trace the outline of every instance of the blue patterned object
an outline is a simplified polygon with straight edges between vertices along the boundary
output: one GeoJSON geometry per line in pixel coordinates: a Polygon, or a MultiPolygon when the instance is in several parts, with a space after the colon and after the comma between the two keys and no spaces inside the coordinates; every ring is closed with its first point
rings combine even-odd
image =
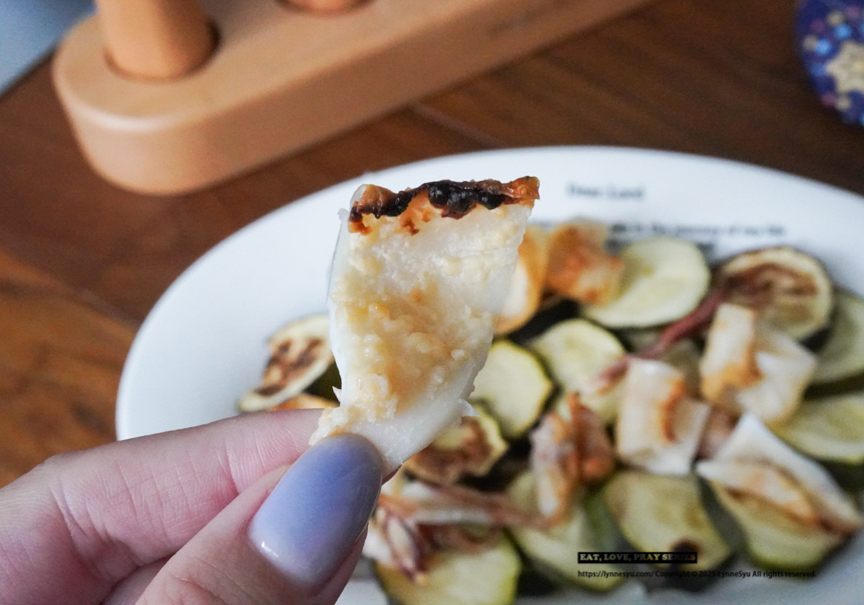
{"type": "Polygon", "coordinates": [[[799,50],[815,89],[824,105],[836,110],[844,121],[864,126],[864,0],[803,0],[799,5],[796,30],[799,50]]]}

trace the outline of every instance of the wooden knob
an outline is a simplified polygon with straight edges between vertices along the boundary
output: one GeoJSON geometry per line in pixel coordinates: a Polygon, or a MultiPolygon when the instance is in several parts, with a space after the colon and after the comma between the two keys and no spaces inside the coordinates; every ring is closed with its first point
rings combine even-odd
{"type": "Polygon", "coordinates": [[[351,8],[367,0],[283,0],[285,3],[315,12],[340,12],[351,8]]]}
{"type": "Polygon", "coordinates": [[[213,31],[208,20],[195,0],[96,0],[101,26],[109,57],[119,70],[134,77],[157,79],[170,79],[185,75],[202,65],[212,53],[215,43],[213,31]]]}

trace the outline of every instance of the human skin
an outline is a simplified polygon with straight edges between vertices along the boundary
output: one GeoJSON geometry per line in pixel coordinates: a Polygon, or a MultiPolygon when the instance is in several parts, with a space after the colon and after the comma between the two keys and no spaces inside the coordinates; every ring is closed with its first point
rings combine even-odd
{"type": "Polygon", "coordinates": [[[297,605],[334,603],[344,587],[360,554],[366,524],[381,485],[380,461],[372,445],[358,437],[342,436],[308,451],[308,439],[317,426],[317,410],[293,410],[247,415],[199,427],[135,439],[55,456],[0,491],[0,603],[122,604],[277,603],[297,605]],[[307,552],[317,562],[313,567],[296,558],[296,552],[307,552]],[[300,516],[305,523],[290,522],[300,516]],[[294,464],[307,450],[302,463],[294,464]]]}

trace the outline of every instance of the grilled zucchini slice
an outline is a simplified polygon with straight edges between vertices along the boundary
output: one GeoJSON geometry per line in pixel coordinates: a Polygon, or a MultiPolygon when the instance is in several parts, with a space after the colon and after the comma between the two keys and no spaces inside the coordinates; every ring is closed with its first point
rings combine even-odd
{"type": "MultiPolygon", "coordinates": [[[[536,566],[577,585],[597,591],[605,591],[613,588],[623,580],[623,576],[603,577],[590,577],[580,576],[579,571],[621,571],[620,567],[610,564],[579,564],[578,559],[578,552],[596,552],[604,550],[603,538],[589,513],[582,502],[574,504],[571,513],[567,519],[547,529],[528,527],[514,527],[510,530],[518,546],[536,566]]],[[[524,511],[536,511],[536,480],[530,471],[518,476],[507,490],[516,505],[524,511]]]]}
{"type": "Polygon", "coordinates": [[[759,567],[772,570],[805,571],[817,567],[828,553],[843,542],[843,538],[825,529],[820,524],[807,524],[785,514],[775,506],[765,500],[746,494],[732,491],[717,482],[710,482],[720,503],[736,520],[744,535],[748,555],[753,563],[759,567]]]}
{"type": "Polygon", "coordinates": [[[537,358],[529,351],[506,340],[499,340],[492,345],[485,364],[475,379],[471,400],[482,400],[485,408],[497,421],[503,436],[509,439],[515,439],[523,435],[532,426],[539,416],[554,387],[537,358]]]}
{"type": "Polygon", "coordinates": [[[710,271],[700,250],[694,243],[669,237],[658,237],[633,243],[622,250],[620,256],[625,264],[622,290],[619,296],[604,306],[587,304],[582,308],[585,316],[607,327],[616,328],[655,326],[680,319],[696,308],[708,290],[710,279],[710,271]]]}
{"type": "Polygon", "coordinates": [[[606,392],[597,392],[594,386],[597,377],[616,361],[625,355],[626,351],[617,338],[608,331],[584,319],[574,319],[558,323],[533,340],[528,343],[529,348],[540,356],[552,375],[553,379],[560,385],[564,394],[575,391],[580,393],[582,404],[594,410],[607,424],[613,420],[617,412],[618,388],[606,392]]]}
{"type": "Polygon", "coordinates": [[[773,247],[739,254],[720,267],[717,273],[717,280],[725,288],[727,301],[758,310],[761,317],[796,339],[801,340],[817,332],[827,324],[834,304],[833,286],[821,263],[811,256],[789,247],[773,247]]]}
{"type": "Polygon", "coordinates": [[[636,549],[646,552],[697,552],[697,563],[681,566],[686,569],[699,570],[717,568],[732,554],[732,550],[711,522],[702,503],[698,482],[695,476],[678,477],[655,475],[637,471],[622,471],[612,478],[603,491],[605,502],[623,535],[636,549]]]}
{"type": "Polygon", "coordinates": [[[246,394],[238,403],[238,407],[241,412],[251,412],[269,409],[299,394],[323,374],[334,361],[330,346],[329,329],[329,321],[327,315],[314,315],[297,320],[288,324],[275,333],[268,341],[268,347],[271,356],[265,369],[261,385],[246,394]]]}
{"type": "Polygon", "coordinates": [[[806,401],[788,422],[772,429],[778,436],[799,451],[819,460],[827,460],[851,464],[861,464],[864,460],[864,391],[806,401]]]}
{"type": "Polygon", "coordinates": [[[514,602],[521,563],[518,553],[508,538],[503,533],[491,548],[478,552],[441,551],[432,556],[429,562],[429,570],[424,582],[414,584],[398,569],[379,564],[375,567],[377,575],[386,593],[400,605],[508,605],[514,602]]]}
{"type": "Polygon", "coordinates": [[[817,366],[811,383],[819,385],[838,382],[864,373],[864,300],[848,291],[841,290],[836,293],[835,312],[827,340],[817,353],[817,366]]]}

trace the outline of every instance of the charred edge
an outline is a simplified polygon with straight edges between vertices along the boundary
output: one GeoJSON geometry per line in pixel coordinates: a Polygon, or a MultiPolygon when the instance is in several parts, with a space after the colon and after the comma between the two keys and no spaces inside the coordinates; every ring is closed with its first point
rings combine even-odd
{"type": "MultiPolygon", "coordinates": [[[[411,201],[419,194],[425,192],[431,205],[440,210],[442,217],[459,219],[471,212],[478,204],[490,210],[503,205],[518,203],[524,198],[513,191],[521,188],[512,186],[520,181],[534,181],[528,177],[510,184],[504,184],[493,180],[461,182],[445,180],[426,183],[418,187],[395,193],[382,188],[375,188],[377,193],[369,199],[363,198],[354,204],[350,212],[349,221],[353,223],[361,223],[365,214],[371,214],[377,219],[383,216],[394,217],[401,215],[408,207],[411,201]]],[[[536,197],[536,191],[527,193],[536,197]]]]}

